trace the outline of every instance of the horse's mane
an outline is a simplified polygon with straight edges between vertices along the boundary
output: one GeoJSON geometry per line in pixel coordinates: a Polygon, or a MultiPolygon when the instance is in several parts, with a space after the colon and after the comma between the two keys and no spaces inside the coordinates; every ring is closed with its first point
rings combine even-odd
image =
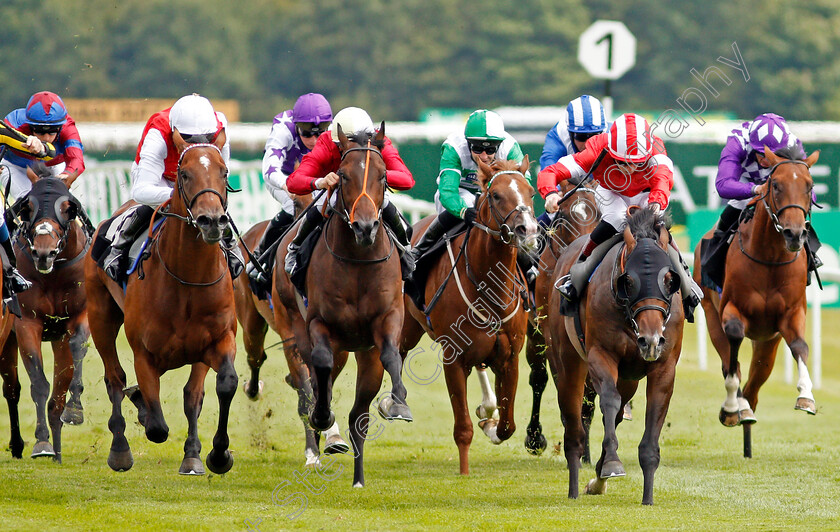
{"type": "Polygon", "coordinates": [[[778,150],[773,153],[782,158],[792,160],[806,160],[806,155],[804,149],[797,143],[778,150]]]}
{"type": "Polygon", "coordinates": [[[654,213],[651,209],[645,208],[637,209],[637,210],[628,216],[627,224],[635,239],[646,238],[658,239],[660,230],[663,226],[670,229],[671,221],[670,216],[661,217],[654,213]]]}

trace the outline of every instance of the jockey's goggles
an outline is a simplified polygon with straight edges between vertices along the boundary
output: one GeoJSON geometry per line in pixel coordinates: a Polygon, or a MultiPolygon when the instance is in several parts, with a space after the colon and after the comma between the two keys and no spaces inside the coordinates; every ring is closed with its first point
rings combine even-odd
{"type": "Polygon", "coordinates": [[[30,124],[31,131],[35,134],[41,135],[50,134],[59,134],[62,128],[62,125],[50,125],[30,124]]]}
{"type": "Polygon", "coordinates": [[[599,132],[570,132],[571,136],[574,141],[582,142],[586,142],[590,138],[599,134],[599,132]]]}
{"type": "Polygon", "coordinates": [[[316,126],[305,128],[298,126],[298,132],[300,136],[304,138],[308,138],[317,137],[326,132],[328,127],[329,123],[325,123],[324,127],[316,126]]]}
{"type": "Polygon", "coordinates": [[[211,144],[215,139],[218,133],[214,132],[212,133],[187,135],[189,134],[181,134],[182,139],[186,142],[192,144],[211,144]]]}
{"type": "Polygon", "coordinates": [[[498,145],[482,145],[475,143],[471,143],[469,147],[472,153],[476,154],[487,153],[488,155],[492,155],[496,153],[498,149],[498,145]]]}

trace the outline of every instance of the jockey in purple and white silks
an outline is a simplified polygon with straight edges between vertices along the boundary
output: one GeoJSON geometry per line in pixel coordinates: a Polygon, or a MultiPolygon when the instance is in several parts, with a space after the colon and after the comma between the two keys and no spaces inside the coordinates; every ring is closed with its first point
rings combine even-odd
{"type": "MultiPolygon", "coordinates": [[[[294,205],[286,187],[287,178],[297,167],[303,156],[313,149],[320,134],[326,132],[332,121],[333,115],[330,104],[322,94],[308,93],[299,97],[292,108],[276,115],[264,151],[262,170],[266,188],[275,200],[281,204],[281,210],[271,220],[266,228],[260,241],[254,251],[254,255],[267,273],[270,259],[262,256],[282,235],[294,220],[294,205]]],[[[266,283],[269,281],[252,262],[247,268],[248,275],[256,283],[266,283]]]]}

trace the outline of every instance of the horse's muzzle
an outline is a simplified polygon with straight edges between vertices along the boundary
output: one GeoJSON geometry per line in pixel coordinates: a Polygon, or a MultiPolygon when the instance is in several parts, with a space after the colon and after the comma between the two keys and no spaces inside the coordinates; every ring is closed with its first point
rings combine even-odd
{"type": "Polygon", "coordinates": [[[378,219],[372,220],[356,220],[351,223],[351,227],[354,233],[356,242],[359,246],[366,247],[372,246],[374,244],[380,223],[378,219]]]}
{"type": "Polygon", "coordinates": [[[791,252],[796,252],[802,249],[807,233],[807,229],[795,229],[787,227],[782,230],[782,235],[785,241],[787,250],[791,252]]]}
{"type": "Polygon", "coordinates": [[[196,224],[205,242],[209,244],[214,244],[220,241],[230,225],[230,220],[227,214],[215,215],[209,215],[201,214],[196,219],[196,224]]]}
{"type": "Polygon", "coordinates": [[[540,236],[539,227],[535,220],[532,216],[523,216],[524,219],[515,225],[513,231],[517,241],[517,247],[521,250],[527,253],[535,252],[539,247],[539,243],[540,236]]]}
{"type": "Polygon", "coordinates": [[[640,334],[637,338],[637,344],[641,357],[647,362],[652,362],[657,360],[661,357],[666,341],[665,337],[657,333],[644,335],[640,334]]]}
{"type": "Polygon", "coordinates": [[[48,274],[52,272],[54,267],[55,261],[58,255],[59,251],[56,249],[45,250],[33,249],[31,255],[33,263],[38,272],[42,274],[48,274]]]}

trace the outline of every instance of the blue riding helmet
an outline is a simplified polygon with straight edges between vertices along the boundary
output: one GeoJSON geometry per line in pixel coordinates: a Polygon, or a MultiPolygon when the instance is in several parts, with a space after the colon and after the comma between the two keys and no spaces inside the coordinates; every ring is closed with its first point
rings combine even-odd
{"type": "Polygon", "coordinates": [[[604,109],[600,101],[595,97],[588,95],[583,95],[569,102],[567,107],[568,123],[568,130],[572,133],[599,133],[606,130],[606,123],[604,109]]]}
{"type": "Polygon", "coordinates": [[[60,126],[66,123],[67,115],[67,111],[63,102],[59,96],[49,91],[43,91],[34,94],[29,100],[26,106],[25,112],[26,122],[31,125],[48,126],[60,126]]]}

